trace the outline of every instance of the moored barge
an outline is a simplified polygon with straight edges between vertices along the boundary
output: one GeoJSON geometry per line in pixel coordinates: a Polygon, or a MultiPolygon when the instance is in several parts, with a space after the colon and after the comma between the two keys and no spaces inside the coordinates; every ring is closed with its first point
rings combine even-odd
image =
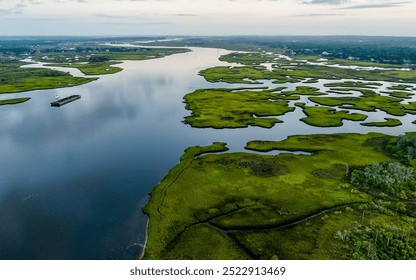
{"type": "Polygon", "coordinates": [[[73,95],[51,102],[51,106],[55,107],[59,107],[66,104],[81,98],[81,96],[79,95],[73,95]]]}

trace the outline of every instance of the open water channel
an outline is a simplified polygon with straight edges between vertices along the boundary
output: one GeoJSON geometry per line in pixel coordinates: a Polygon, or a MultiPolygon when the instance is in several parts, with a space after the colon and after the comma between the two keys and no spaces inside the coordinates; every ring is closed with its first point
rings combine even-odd
{"type": "MultiPolygon", "coordinates": [[[[306,125],[298,119],[304,116],[300,108],[279,118],[286,121],[270,129],[252,127],[245,129],[195,129],[181,122],[189,113],[184,107],[182,96],[199,88],[243,86],[220,83],[211,84],[196,74],[201,70],[213,66],[229,64],[218,61],[218,57],[229,52],[218,49],[192,48],[192,52],[146,61],[128,61],[120,65],[124,70],[117,74],[102,76],[97,81],[71,88],[43,90],[14,94],[9,97],[32,97],[27,103],[0,107],[0,259],[113,259],[134,258],[139,244],[144,244],[147,220],[141,210],[148,198],[148,193],[178,161],[184,150],[189,146],[210,144],[215,141],[227,142],[231,151],[244,151],[245,144],[251,140],[279,140],[295,134],[378,131],[396,135],[413,129],[415,116],[402,117],[403,126],[395,128],[368,128],[347,120],[341,128],[319,128],[306,125]],[[49,107],[56,94],[62,97],[80,93],[81,99],[59,108],[49,107]]],[[[382,121],[385,114],[380,111],[370,114],[368,121],[382,121]]],[[[316,86],[322,88],[325,81],[320,81],[316,86]]],[[[296,84],[288,84],[292,89],[296,84]]]]}

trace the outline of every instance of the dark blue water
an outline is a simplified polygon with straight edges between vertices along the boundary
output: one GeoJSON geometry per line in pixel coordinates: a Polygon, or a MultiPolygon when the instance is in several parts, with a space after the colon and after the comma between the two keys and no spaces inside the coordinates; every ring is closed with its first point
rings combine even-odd
{"type": "Polygon", "coordinates": [[[141,210],[151,190],[177,161],[186,147],[199,142],[198,137],[188,135],[192,130],[181,122],[185,113],[182,100],[184,94],[207,83],[197,75],[198,70],[217,63],[218,50],[200,50],[194,53],[182,54],[158,60],[125,63],[123,72],[102,78],[89,84],[71,88],[20,93],[1,97],[6,98],[25,96],[33,97],[29,102],[18,105],[0,107],[0,251],[0,259],[114,259],[131,257],[130,245],[145,242],[146,219],[141,210]],[[59,108],[52,108],[49,104],[57,93],[61,97],[80,93],[81,99],[59,108]]]}
{"type": "MultiPolygon", "coordinates": [[[[225,64],[218,61],[218,57],[226,52],[222,50],[196,48],[190,53],[180,54],[160,59],[123,63],[124,72],[102,77],[97,81],[73,88],[35,91],[10,95],[0,95],[2,99],[26,96],[33,98],[22,105],[0,106],[0,259],[114,259],[133,258],[138,253],[134,244],[144,244],[147,218],[142,214],[142,209],[148,198],[148,194],[178,160],[186,147],[197,145],[208,145],[215,141],[227,142],[232,151],[242,151],[248,141],[257,139],[278,140],[294,134],[379,131],[394,134],[412,130],[412,117],[402,117],[404,125],[398,128],[375,128],[361,127],[358,123],[346,122],[343,127],[325,129],[308,126],[298,119],[304,116],[300,108],[280,118],[286,122],[271,129],[256,128],[240,129],[194,129],[182,123],[183,117],[189,114],[184,108],[182,99],[185,94],[199,88],[232,86],[220,83],[210,84],[197,74],[200,69],[225,64]],[[57,93],[61,97],[79,93],[83,98],[59,108],[53,108],[49,105],[57,93]]],[[[377,112],[372,117],[376,119],[384,114],[377,112]]]]}

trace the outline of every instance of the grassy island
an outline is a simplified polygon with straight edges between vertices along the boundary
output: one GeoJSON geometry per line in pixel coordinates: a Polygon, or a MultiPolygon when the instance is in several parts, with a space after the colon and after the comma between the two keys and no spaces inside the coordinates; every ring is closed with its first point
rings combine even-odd
{"type": "MultiPolygon", "coordinates": [[[[306,117],[299,119],[310,126],[328,127],[343,126],[343,120],[364,121],[368,116],[361,113],[349,113],[352,109],[366,112],[383,111],[393,116],[403,116],[407,114],[416,114],[416,102],[405,103],[402,101],[413,97],[412,86],[401,84],[388,87],[389,91],[377,92],[382,83],[367,80],[393,81],[404,75],[416,80],[416,71],[403,71],[399,69],[379,70],[363,70],[349,69],[307,64],[305,59],[286,60],[274,53],[232,53],[219,58],[224,61],[243,64],[245,66],[233,67],[216,67],[203,70],[199,73],[211,82],[221,82],[245,84],[260,84],[260,80],[272,80],[276,83],[303,83],[296,86],[296,90],[256,88],[214,89],[200,89],[185,96],[186,108],[192,112],[191,116],[186,117],[184,121],[194,127],[231,128],[243,128],[249,126],[257,126],[269,128],[282,121],[274,117],[282,115],[295,110],[290,100],[299,100],[304,94],[316,106],[307,106],[303,103],[294,104],[302,108],[306,117]],[[323,92],[316,87],[301,85],[311,80],[316,81],[320,79],[359,79],[359,81],[349,81],[333,82],[324,84],[330,89],[323,92]],[[265,68],[262,63],[273,63],[274,67],[271,71],[265,68]],[[346,94],[342,97],[330,96],[331,93],[346,94]]],[[[398,126],[402,123],[395,119],[390,118],[385,122],[363,123],[367,126],[398,126]]]]}
{"type": "Polygon", "coordinates": [[[272,53],[261,53],[245,52],[243,53],[233,53],[221,56],[219,60],[231,63],[237,63],[245,65],[260,65],[264,63],[276,63],[279,57],[272,53]]]}
{"type": "Polygon", "coordinates": [[[362,114],[358,113],[350,113],[345,110],[338,111],[335,109],[327,107],[323,107],[307,106],[303,103],[296,103],[296,106],[301,107],[303,111],[307,117],[300,120],[312,126],[325,127],[334,127],[343,125],[343,120],[362,121],[366,119],[367,115],[362,114]]]}
{"type": "Polygon", "coordinates": [[[409,99],[415,94],[410,92],[396,91],[392,91],[394,92],[385,92],[388,94],[393,97],[407,99],[409,99]]]}
{"type": "Polygon", "coordinates": [[[393,127],[402,125],[402,123],[400,120],[392,118],[385,118],[385,121],[383,122],[375,122],[361,123],[361,125],[366,126],[386,127],[393,127]]]}
{"type": "Polygon", "coordinates": [[[122,71],[122,68],[112,66],[121,62],[95,62],[93,63],[87,63],[81,64],[83,63],[65,64],[51,64],[50,66],[66,67],[71,68],[76,68],[80,70],[83,74],[88,75],[98,75],[113,74],[122,71]]]}
{"type": "Polygon", "coordinates": [[[390,90],[407,91],[409,91],[413,89],[414,88],[410,85],[401,84],[399,85],[394,85],[387,88],[390,90]]]}
{"type": "Polygon", "coordinates": [[[76,68],[86,75],[98,75],[113,74],[122,71],[123,68],[112,66],[121,63],[122,60],[145,60],[159,58],[178,53],[188,52],[190,50],[184,49],[163,49],[159,48],[151,49],[146,49],[130,48],[129,51],[110,48],[108,51],[98,51],[89,56],[82,53],[72,52],[68,52],[63,55],[58,53],[46,53],[42,56],[37,57],[40,61],[52,63],[51,66],[67,67],[72,68],[76,68]]]}
{"type": "Polygon", "coordinates": [[[325,84],[326,87],[333,87],[360,88],[367,88],[369,89],[374,88],[378,86],[380,86],[383,84],[371,82],[352,81],[345,81],[347,82],[343,82],[329,83],[325,84]]]}
{"type": "Polygon", "coordinates": [[[307,86],[297,86],[296,90],[290,91],[284,91],[283,94],[286,95],[301,95],[312,96],[327,95],[326,93],[320,92],[318,88],[307,86]]]}
{"type": "Polygon", "coordinates": [[[416,233],[414,228],[415,206],[412,196],[401,198],[367,188],[361,183],[351,183],[351,172],[376,163],[396,162],[396,158],[384,149],[384,145],[398,139],[383,134],[371,133],[366,135],[356,134],[347,134],[292,136],[282,142],[256,141],[248,143],[247,148],[258,151],[267,151],[276,149],[290,151],[309,151],[312,155],[299,155],[284,153],[274,156],[243,153],[229,153],[215,154],[209,153],[225,149],[224,144],[217,143],[206,148],[196,147],[188,149],[177,164],[151,193],[151,198],[144,211],[150,216],[149,235],[145,255],[146,259],[366,259],[413,259],[416,255],[416,233]],[[401,254],[399,250],[406,250],[406,254],[401,254]]]}
{"type": "Polygon", "coordinates": [[[191,110],[193,114],[185,118],[185,121],[193,127],[234,128],[242,128],[250,126],[258,126],[266,128],[272,127],[277,123],[282,121],[271,116],[283,115],[288,112],[294,111],[295,108],[289,107],[287,99],[294,99],[289,96],[276,93],[274,92],[280,89],[266,90],[232,89],[201,89],[189,94],[185,95],[186,109],[191,110]]]}
{"type": "Polygon", "coordinates": [[[319,79],[361,79],[373,81],[386,81],[395,82],[400,80],[412,83],[416,83],[416,71],[388,70],[362,70],[348,69],[316,65],[297,65],[295,66],[284,66],[270,71],[261,66],[246,66],[232,67],[220,66],[204,70],[199,73],[208,81],[213,82],[242,83],[255,83],[259,80],[264,79],[275,80],[276,83],[295,82],[300,82],[306,78],[319,79]]]}
{"type": "Polygon", "coordinates": [[[354,109],[364,111],[374,111],[378,109],[387,113],[391,115],[398,116],[403,116],[409,113],[415,113],[416,106],[416,102],[412,102],[408,104],[402,104],[403,99],[375,94],[359,97],[310,97],[309,99],[314,102],[321,105],[328,106],[338,106],[345,109],[354,109]]]}
{"type": "Polygon", "coordinates": [[[27,101],[31,98],[16,98],[14,99],[0,100],[0,105],[12,105],[22,103],[27,101]]]}

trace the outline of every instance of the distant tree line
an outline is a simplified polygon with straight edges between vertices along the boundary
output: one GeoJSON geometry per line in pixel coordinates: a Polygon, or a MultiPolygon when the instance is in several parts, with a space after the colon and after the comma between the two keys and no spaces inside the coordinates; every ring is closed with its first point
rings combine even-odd
{"type": "Polygon", "coordinates": [[[287,53],[291,53],[309,55],[322,55],[325,51],[325,56],[331,58],[345,58],[353,57],[365,61],[373,61],[383,63],[412,64],[416,65],[416,38],[396,37],[377,37],[355,36],[307,36],[305,37],[284,37],[274,42],[265,42],[267,46],[275,48],[285,49],[287,53]]]}
{"type": "MultiPolygon", "coordinates": [[[[396,37],[350,36],[237,36],[235,37],[212,37],[188,38],[180,43],[183,44],[211,47],[223,47],[231,49],[258,50],[256,49],[275,50],[279,50],[291,55],[313,55],[324,56],[330,58],[341,58],[345,59],[351,57],[364,61],[371,61],[383,63],[398,64],[404,64],[416,67],[416,38],[410,37],[396,37]]],[[[180,44],[177,41],[170,44],[176,44],[180,44]]]]}

